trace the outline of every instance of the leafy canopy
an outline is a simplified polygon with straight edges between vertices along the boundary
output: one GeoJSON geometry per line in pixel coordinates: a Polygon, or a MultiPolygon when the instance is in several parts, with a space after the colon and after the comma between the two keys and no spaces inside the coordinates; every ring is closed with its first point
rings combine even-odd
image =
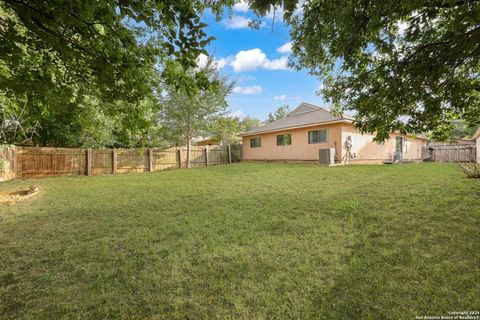
{"type": "Polygon", "coordinates": [[[188,71],[192,78],[201,73],[211,82],[207,89],[200,90],[194,94],[181,89],[179,91],[174,85],[166,86],[161,83],[158,89],[161,94],[158,98],[161,105],[159,116],[162,124],[167,131],[171,134],[174,141],[175,137],[179,137],[189,145],[194,137],[207,131],[215,120],[225,111],[227,107],[226,96],[231,92],[234,83],[225,78],[216,67],[212,58],[209,58],[205,67],[201,69],[195,68],[188,71]]]}
{"type": "MultiPolygon", "coordinates": [[[[94,83],[106,97],[114,98],[120,94],[125,98],[135,99],[149,91],[147,86],[143,84],[145,68],[152,68],[168,59],[175,59],[186,69],[194,66],[196,57],[201,53],[205,53],[204,47],[214,38],[207,38],[203,28],[207,25],[200,20],[200,15],[205,8],[209,7],[218,12],[223,1],[215,2],[196,0],[177,1],[173,0],[154,1],[150,0],[140,2],[132,0],[116,1],[112,0],[23,1],[5,0],[0,3],[0,51],[2,59],[2,77],[10,78],[10,86],[5,80],[2,84],[13,90],[18,84],[13,71],[20,61],[17,53],[23,51],[35,51],[41,53],[43,58],[64,74],[63,81],[94,83]]],[[[42,70],[35,70],[34,74],[39,76],[42,70]]],[[[168,79],[175,82],[183,79],[168,79]]],[[[43,68],[49,68],[46,63],[43,68]]]]}
{"type": "Polygon", "coordinates": [[[434,136],[450,129],[456,119],[464,119],[472,126],[480,124],[480,0],[460,0],[408,1],[386,0],[357,1],[345,0],[313,0],[304,2],[296,0],[252,0],[249,5],[260,15],[266,15],[272,5],[283,6],[284,18],[291,26],[292,52],[291,65],[299,69],[304,68],[324,81],[323,94],[333,105],[338,112],[354,111],[357,126],[364,132],[377,132],[377,138],[385,139],[391,131],[415,133],[432,131],[434,136]]]}
{"type": "Polygon", "coordinates": [[[204,47],[213,39],[206,36],[200,15],[207,8],[218,14],[223,4],[232,2],[227,0],[214,2],[198,0],[174,1],[94,0],[78,1],[72,0],[28,1],[2,0],[0,6],[0,140],[10,143],[32,143],[42,145],[71,146],[129,146],[154,143],[153,133],[159,128],[155,124],[158,109],[153,90],[160,77],[164,82],[188,92],[195,92],[208,86],[209,82],[201,72],[193,79],[184,71],[194,67],[197,55],[205,52],[204,47]]]}
{"type": "Polygon", "coordinates": [[[210,137],[214,138],[221,143],[226,144],[233,144],[238,142],[239,135],[243,132],[245,132],[262,125],[262,122],[258,119],[248,116],[241,120],[239,117],[225,116],[220,116],[212,122],[208,129],[208,133],[210,137]]]}
{"type": "Polygon", "coordinates": [[[269,113],[268,117],[265,122],[267,123],[276,121],[286,117],[291,111],[291,109],[289,105],[283,105],[278,108],[273,113],[269,113]]]}

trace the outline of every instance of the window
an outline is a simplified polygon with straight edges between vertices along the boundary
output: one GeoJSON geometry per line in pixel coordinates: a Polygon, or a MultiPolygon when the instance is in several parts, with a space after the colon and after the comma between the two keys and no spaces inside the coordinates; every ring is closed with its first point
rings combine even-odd
{"type": "Polygon", "coordinates": [[[251,138],[250,141],[250,147],[252,148],[256,148],[261,147],[261,138],[259,137],[255,137],[257,138],[251,138]]]}
{"type": "Polygon", "coordinates": [[[328,129],[321,129],[323,130],[309,131],[308,134],[308,143],[311,144],[320,143],[324,143],[328,142],[328,129]]]}
{"type": "Polygon", "coordinates": [[[277,135],[277,146],[286,146],[291,145],[291,134],[284,134],[280,135],[277,135]]]}

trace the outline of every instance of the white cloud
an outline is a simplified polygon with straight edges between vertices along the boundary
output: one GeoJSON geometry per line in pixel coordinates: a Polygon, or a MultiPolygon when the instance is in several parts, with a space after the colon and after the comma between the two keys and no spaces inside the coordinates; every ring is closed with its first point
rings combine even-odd
{"type": "Polygon", "coordinates": [[[226,20],[223,21],[223,23],[226,27],[228,29],[235,29],[248,28],[249,26],[249,22],[252,20],[243,16],[233,15],[230,19],[226,20]]]}
{"type": "Polygon", "coordinates": [[[281,101],[286,99],[288,97],[284,94],[278,96],[274,96],[274,100],[281,101]]]}
{"type": "Polygon", "coordinates": [[[260,85],[257,85],[253,86],[248,86],[244,87],[238,86],[233,88],[233,92],[235,93],[244,94],[258,94],[262,93],[263,89],[260,85]]]}
{"type": "Polygon", "coordinates": [[[234,60],[230,64],[235,72],[249,71],[254,70],[261,68],[271,70],[286,70],[287,66],[288,58],[284,56],[278,59],[269,60],[266,55],[260,49],[256,48],[255,49],[247,50],[238,52],[234,60]]]}
{"type": "Polygon", "coordinates": [[[236,54],[235,59],[231,64],[235,72],[254,70],[260,67],[264,64],[267,59],[266,56],[260,49],[256,48],[256,49],[241,51],[236,54]]]}
{"type": "Polygon", "coordinates": [[[265,17],[266,18],[272,20],[270,19],[275,19],[275,21],[282,21],[283,19],[284,11],[282,6],[271,6],[271,8],[265,17]]]}
{"type": "MultiPolygon", "coordinates": [[[[229,56],[231,57],[223,58],[214,58],[213,63],[213,64],[217,69],[221,69],[223,68],[232,61],[233,57],[229,56]]],[[[197,59],[196,63],[198,68],[204,68],[206,65],[208,61],[208,56],[202,53],[197,57],[197,59]]]]}
{"type": "Polygon", "coordinates": [[[247,2],[245,0],[241,0],[233,6],[233,10],[235,11],[242,12],[247,12],[249,10],[249,6],[247,2]]]}
{"type": "Polygon", "coordinates": [[[290,53],[292,50],[292,42],[288,42],[286,43],[278,48],[277,47],[277,52],[284,53],[290,53]]]}
{"type": "Polygon", "coordinates": [[[285,56],[280,57],[282,58],[271,60],[266,59],[268,60],[265,63],[263,67],[266,69],[271,70],[286,70],[287,68],[288,58],[285,56]]]}

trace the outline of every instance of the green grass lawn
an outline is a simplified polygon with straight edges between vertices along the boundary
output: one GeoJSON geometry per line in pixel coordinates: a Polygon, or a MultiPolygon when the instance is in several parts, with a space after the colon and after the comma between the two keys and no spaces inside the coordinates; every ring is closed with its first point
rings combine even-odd
{"type": "Polygon", "coordinates": [[[40,194],[16,205],[0,207],[0,319],[410,319],[424,315],[446,315],[448,311],[478,310],[480,297],[480,180],[469,179],[454,165],[431,164],[325,167],[310,165],[270,164],[236,164],[188,170],[176,170],[156,173],[109,176],[55,178],[8,182],[0,185],[0,190],[36,185],[42,190],[40,194]]]}

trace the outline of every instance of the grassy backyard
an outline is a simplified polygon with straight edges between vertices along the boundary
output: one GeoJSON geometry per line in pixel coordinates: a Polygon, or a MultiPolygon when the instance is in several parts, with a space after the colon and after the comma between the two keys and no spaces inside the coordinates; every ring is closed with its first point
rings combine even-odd
{"type": "Polygon", "coordinates": [[[42,190],[40,194],[16,205],[0,207],[0,319],[410,319],[424,315],[446,315],[448,311],[478,310],[480,298],[480,181],[465,178],[456,166],[436,164],[324,167],[309,165],[271,164],[238,164],[188,170],[176,170],[149,174],[56,178],[8,182],[0,185],[0,190],[36,185],[42,190]]]}

